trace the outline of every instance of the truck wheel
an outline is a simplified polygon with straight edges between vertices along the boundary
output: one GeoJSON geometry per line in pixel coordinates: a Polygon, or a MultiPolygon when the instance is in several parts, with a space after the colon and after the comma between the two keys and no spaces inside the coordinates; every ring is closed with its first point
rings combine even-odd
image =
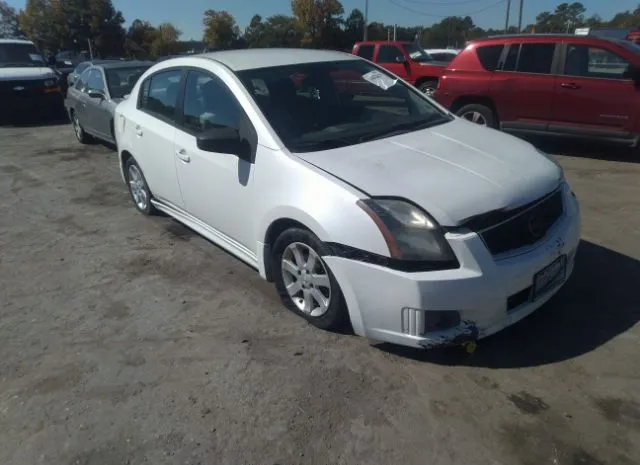
{"type": "Polygon", "coordinates": [[[435,90],[436,90],[438,83],[437,81],[426,81],[421,83],[418,87],[420,91],[421,91],[429,97],[432,97],[435,90]]]}
{"type": "Polygon", "coordinates": [[[468,104],[460,108],[456,113],[459,117],[482,126],[493,128],[496,128],[496,119],[492,109],[482,104],[468,104]]]}

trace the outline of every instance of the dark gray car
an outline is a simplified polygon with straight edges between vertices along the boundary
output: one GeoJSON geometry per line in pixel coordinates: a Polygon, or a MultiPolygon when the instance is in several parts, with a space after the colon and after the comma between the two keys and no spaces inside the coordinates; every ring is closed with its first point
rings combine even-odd
{"type": "Polygon", "coordinates": [[[154,63],[150,62],[131,61],[129,62],[115,62],[92,65],[85,69],[77,79],[73,86],[69,88],[65,104],[74,128],[75,135],[81,143],[89,143],[94,137],[108,142],[115,143],[113,127],[113,117],[116,106],[128,95],[139,78],[154,63]]]}

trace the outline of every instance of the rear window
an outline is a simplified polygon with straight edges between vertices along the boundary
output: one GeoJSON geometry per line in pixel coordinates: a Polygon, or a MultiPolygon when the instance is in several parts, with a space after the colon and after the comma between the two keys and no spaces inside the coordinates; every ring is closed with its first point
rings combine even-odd
{"type": "Polygon", "coordinates": [[[477,54],[481,64],[486,70],[491,71],[495,71],[498,67],[499,59],[503,50],[504,45],[490,45],[484,46],[477,47],[477,54]]]}
{"type": "Polygon", "coordinates": [[[362,45],[358,48],[357,53],[357,55],[363,58],[368,60],[372,60],[374,51],[374,46],[372,45],[362,45]]]}

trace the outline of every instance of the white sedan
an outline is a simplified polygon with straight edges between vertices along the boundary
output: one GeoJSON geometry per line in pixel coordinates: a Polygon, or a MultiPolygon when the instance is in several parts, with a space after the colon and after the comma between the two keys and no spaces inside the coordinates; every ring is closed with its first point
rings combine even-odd
{"type": "Polygon", "coordinates": [[[269,49],[220,52],[172,59],[154,65],[139,80],[128,99],[117,107],[115,129],[122,174],[137,209],[146,215],[162,210],[257,269],[262,277],[273,282],[286,306],[319,328],[332,329],[350,321],[355,333],[372,339],[423,348],[471,342],[491,334],[527,316],[546,302],[566,281],[573,269],[580,228],[578,204],[557,163],[528,143],[511,136],[461,120],[394,75],[354,55],[326,51],[269,49]]]}

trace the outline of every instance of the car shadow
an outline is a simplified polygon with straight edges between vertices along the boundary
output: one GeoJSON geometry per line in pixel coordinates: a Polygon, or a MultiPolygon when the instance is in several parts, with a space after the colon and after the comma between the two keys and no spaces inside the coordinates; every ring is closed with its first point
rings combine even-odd
{"type": "Polygon", "coordinates": [[[459,347],[430,350],[413,349],[384,343],[374,345],[380,350],[413,360],[446,365],[457,365],[492,368],[516,368],[538,366],[568,360],[589,352],[630,329],[640,320],[640,306],[638,300],[637,280],[640,275],[640,261],[587,241],[583,240],[580,245],[573,274],[569,281],[559,293],[543,307],[517,324],[479,342],[476,350],[471,356],[459,347]]]}
{"type": "Polygon", "coordinates": [[[526,140],[545,152],[556,155],[593,159],[630,163],[640,163],[640,148],[634,148],[626,147],[609,143],[569,138],[548,137],[520,136],[526,140]]]}
{"type": "Polygon", "coordinates": [[[66,114],[51,118],[39,117],[27,117],[14,120],[15,121],[7,122],[3,121],[0,126],[4,127],[25,128],[45,127],[56,126],[65,126],[70,124],[70,120],[66,114]]]}

